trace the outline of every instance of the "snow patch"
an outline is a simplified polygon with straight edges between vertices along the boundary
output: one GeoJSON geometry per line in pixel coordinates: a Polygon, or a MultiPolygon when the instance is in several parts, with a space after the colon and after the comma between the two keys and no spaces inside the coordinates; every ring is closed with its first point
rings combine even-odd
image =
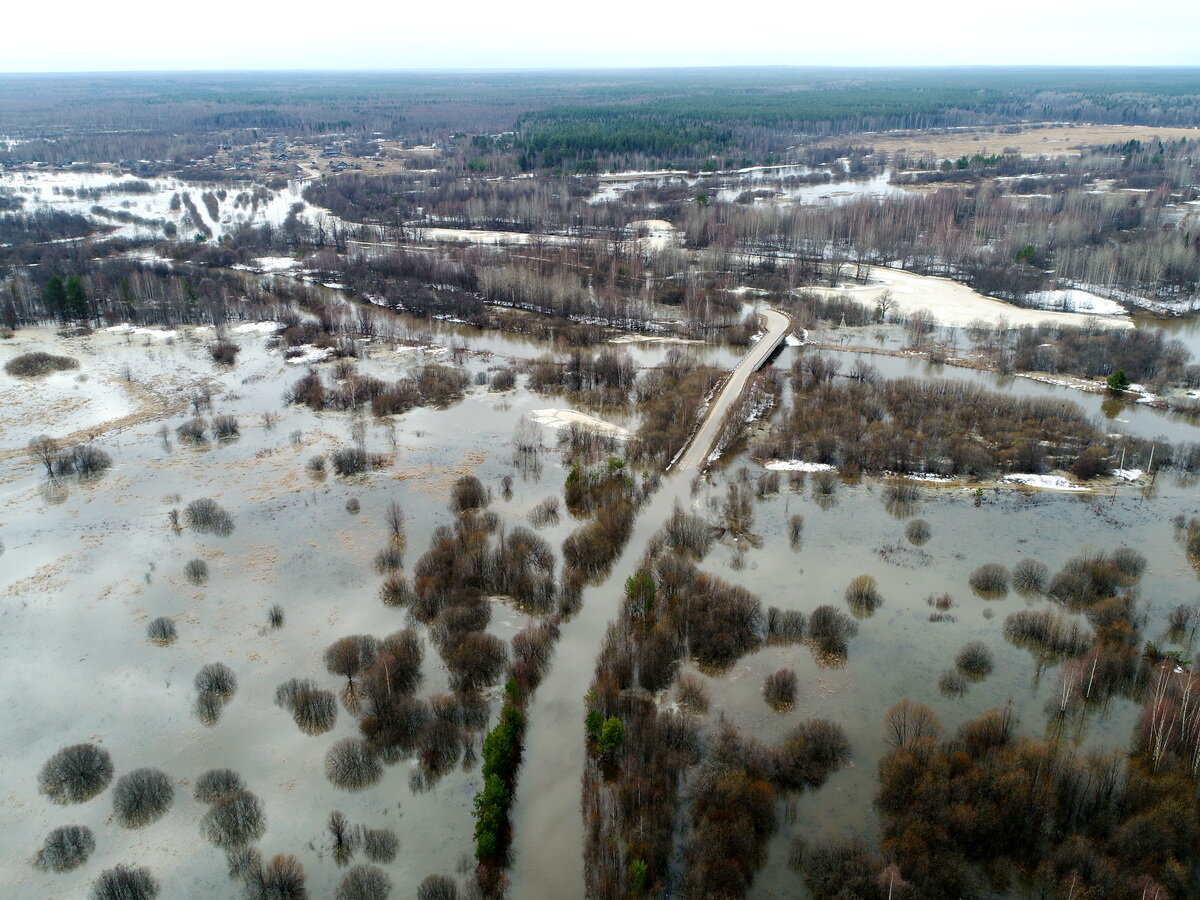
{"type": "Polygon", "coordinates": [[[829,471],[834,470],[835,466],[828,464],[798,460],[771,460],[764,464],[766,469],[774,471],[815,472],[829,471]]]}
{"type": "Polygon", "coordinates": [[[1006,484],[1018,484],[1038,489],[1069,492],[1089,492],[1089,488],[1074,483],[1064,476],[1029,474],[1010,474],[1001,478],[1000,482],[1006,484]]]}
{"type": "Polygon", "coordinates": [[[551,408],[532,411],[531,417],[534,422],[552,428],[561,428],[576,424],[588,429],[623,440],[629,437],[630,433],[624,428],[579,411],[570,409],[551,408]]]}
{"type": "Polygon", "coordinates": [[[268,334],[272,334],[283,328],[282,323],[271,321],[264,321],[253,323],[244,323],[237,326],[232,329],[234,333],[243,334],[253,333],[268,334]]]}

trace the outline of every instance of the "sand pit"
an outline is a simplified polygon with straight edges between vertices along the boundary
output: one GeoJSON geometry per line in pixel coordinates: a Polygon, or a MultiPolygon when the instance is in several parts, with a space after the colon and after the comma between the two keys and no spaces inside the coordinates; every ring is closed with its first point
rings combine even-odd
{"type": "Polygon", "coordinates": [[[964,284],[950,279],[919,275],[898,269],[874,267],[869,271],[870,284],[833,287],[813,287],[804,289],[827,296],[846,295],[866,305],[874,305],[885,291],[889,291],[896,310],[901,314],[910,314],[922,309],[927,310],[944,326],[964,327],[979,319],[991,325],[1021,325],[1048,322],[1069,325],[1095,324],[1113,328],[1131,328],[1133,323],[1128,316],[1107,315],[1101,318],[1087,314],[1022,308],[981,294],[964,284]]]}

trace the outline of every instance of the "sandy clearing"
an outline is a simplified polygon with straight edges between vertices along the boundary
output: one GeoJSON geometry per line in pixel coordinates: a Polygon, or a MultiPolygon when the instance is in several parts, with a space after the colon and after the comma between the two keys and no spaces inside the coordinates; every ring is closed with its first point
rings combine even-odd
{"type": "Polygon", "coordinates": [[[533,421],[548,427],[559,428],[567,427],[573,423],[600,433],[611,435],[620,439],[627,439],[631,434],[624,428],[591,415],[570,409],[550,408],[532,411],[531,417],[533,421]]]}
{"type": "Polygon", "coordinates": [[[944,326],[965,327],[977,319],[993,324],[1023,325],[1045,322],[1072,325],[1098,324],[1104,327],[1121,328],[1133,327],[1129,316],[1107,316],[1100,318],[1085,314],[1023,308],[980,294],[966,285],[946,278],[923,276],[897,269],[874,267],[870,272],[871,284],[832,288],[812,287],[804,289],[827,296],[846,295],[865,304],[873,305],[886,289],[901,313],[911,313],[921,309],[927,310],[944,326]]]}
{"type": "Polygon", "coordinates": [[[1077,156],[1081,147],[1137,140],[1145,141],[1158,137],[1165,139],[1200,139],[1200,129],[1189,128],[1115,125],[1073,125],[1051,124],[1041,126],[1025,126],[1016,134],[1003,133],[997,128],[966,129],[947,134],[918,134],[866,133],[838,137],[821,143],[843,146],[848,143],[874,147],[877,152],[904,152],[914,155],[928,155],[940,158],[954,158],[964,155],[1001,153],[1012,147],[1024,155],[1077,156]]]}

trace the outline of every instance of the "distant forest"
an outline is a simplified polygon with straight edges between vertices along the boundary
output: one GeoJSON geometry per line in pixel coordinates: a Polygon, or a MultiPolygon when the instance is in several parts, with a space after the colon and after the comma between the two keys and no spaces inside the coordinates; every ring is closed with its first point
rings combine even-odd
{"type": "Polygon", "coordinates": [[[920,129],[1046,121],[1183,126],[1200,125],[1200,69],[1009,68],[913,69],[858,69],[749,68],[508,73],[212,73],[121,75],[15,75],[0,77],[0,118],[7,138],[22,141],[12,147],[0,143],[0,163],[145,160],[179,164],[208,156],[222,145],[237,145],[267,137],[310,138],[333,134],[355,138],[377,137],[460,145],[468,158],[502,155],[524,170],[597,171],[642,160],[696,167],[719,156],[723,162],[762,161],[794,144],[798,137],[900,129],[920,129]]]}

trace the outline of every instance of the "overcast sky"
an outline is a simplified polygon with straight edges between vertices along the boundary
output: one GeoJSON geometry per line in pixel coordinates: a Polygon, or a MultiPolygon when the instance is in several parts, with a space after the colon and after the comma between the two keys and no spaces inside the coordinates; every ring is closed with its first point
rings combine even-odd
{"type": "Polygon", "coordinates": [[[755,3],[714,5],[622,0],[594,3],[565,0],[452,0],[361,0],[352,3],[250,0],[179,3],[146,0],[106,3],[95,0],[10,0],[0,20],[6,39],[0,52],[0,72],[131,70],[495,68],[758,65],[948,65],[969,64],[1108,65],[1200,65],[1200,1],[1184,0],[1132,3],[1127,0],[1020,0],[983,4],[944,0],[910,3],[876,0],[761,0],[755,3]]]}

